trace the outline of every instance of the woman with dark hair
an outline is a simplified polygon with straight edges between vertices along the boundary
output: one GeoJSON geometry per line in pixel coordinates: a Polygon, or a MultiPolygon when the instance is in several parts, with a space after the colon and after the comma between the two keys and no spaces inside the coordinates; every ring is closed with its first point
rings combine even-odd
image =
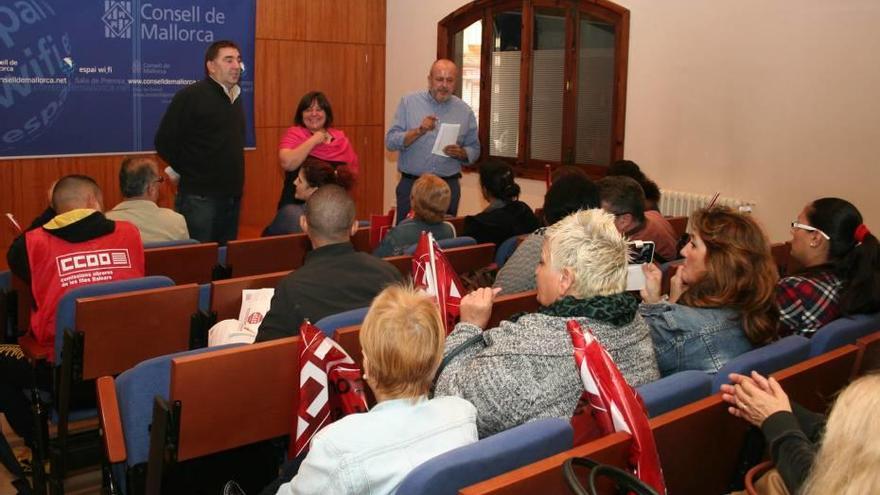
{"type": "Polygon", "coordinates": [[[684,262],[672,278],[669,296],[661,297],[661,271],[655,264],[645,264],[646,287],[641,292],[644,301],[640,308],[641,313],[650,326],[661,373],[665,376],[680,371],[695,369],[715,373],[732,358],[775,339],[778,316],[774,296],[778,273],[772,257],[766,235],[752,218],[725,207],[715,207],[696,211],[689,222],[693,231],[689,241],[681,251],[684,262]]]}
{"type": "Polygon", "coordinates": [[[877,239],[864,224],[861,214],[851,203],[839,198],[821,198],[805,206],[791,226],[791,256],[805,268],[802,272],[781,279],[777,286],[776,299],[780,312],[780,330],[784,333],[793,333],[810,337],[821,327],[841,316],[880,311],[880,246],[877,239]]]}
{"type": "Polygon", "coordinates": [[[489,204],[480,214],[465,216],[463,235],[473,237],[480,243],[492,242],[498,245],[510,237],[531,232],[539,227],[539,221],[530,207],[518,199],[521,187],[515,182],[512,167],[504,162],[491,160],[480,165],[479,172],[481,189],[484,198],[489,204]]]}
{"type": "MultiPolygon", "coordinates": [[[[586,174],[571,173],[564,176],[564,180],[555,180],[545,194],[543,212],[543,217],[548,227],[574,212],[599,207],[599,195],[597,187],[586,174]]],[[[540,260],[546,227],[542,227],[528,235],[520,244],[498,273],[493,286],[501,289],[500,295],[511,294],[536,289],[535,268],[540,260]]]]}
{"type": "MultiPolygon", "coordinates": [[[[288,223],[282,216],[298,216],[297,211],[285,211],[286,205],[299,205],[294,210],[301,209],[303,202],[297,199],[293,188],[299,167],[309,155],[328,162],[347,165],[351,176],[356,177],[359,170],[359,162],[356,154],[345,134],[341,131],[331,127],[333,122],[333,112],[329,101],[323,93],[318,91],[311,91],[302,97],[294,113],[294,125],[289,128],[281,138],[279,145],[279,154],[280,166],[285,172],[284,184],[278,204],[278,212],[272,224],[277,222],[288,223]]],[[[271,235],[267,229],[263,235],[271,235]]]]}
{"type": "Polygon", "coordinates": [[[661,197],[661,193],[657,184],[648,178],[636,163],[630,160],[618,160],[609,167],[606,176],[624,176],[629,177],[637,181],[642,187],[645,194],[645,211],[659,211],[659,205],[661,197]]]}
{"type": "Polygon", "coordinates": [[[299,220],[304,211],[304,203],[319,187],[329,184],[335,184],[349,192],[354,183],[354,178],[348,166],[336,164],[319,159],[309,155],[302,163],[295,175],[291,188],[298,203],[290,204],[283,207],[276,216],[272,223],[264,230],[263,235],[270,236],[301,232],[299,220]]]}

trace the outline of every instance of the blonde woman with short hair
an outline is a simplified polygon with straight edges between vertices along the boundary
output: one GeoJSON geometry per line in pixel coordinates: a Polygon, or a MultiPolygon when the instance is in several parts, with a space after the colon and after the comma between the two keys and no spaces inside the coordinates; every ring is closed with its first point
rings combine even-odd
{"type": "Polygon", "coordinates": [[[472,402],[478,409],[477,424],[481,438],[539,418],[556,417],[569,419],[572,415],[584,387],[574,362],[574,350],[567,328],[567,321],[575,320],[585,329],[589,328],[607,350],[630,385],[634,387],[660,378],[648,327],[637,313],[638,303],[633,296],[625,292],[628,255],[627,243],[615,227],[613,215],[598,209],[578,211],[547,228],[540,261],[536,270],[537,298],[542,307],[536,313],[520,315],[484,331],[492,312],[492,300],[500,289],[480,289],[464,297],[461,302],[461,320],[446,341],[446,355],[471,338],[482,334],[483,338],[456,355],[441,372],[436,389],[438,394],[458,395],[472,402]]]}
{"type": "Polygon", "coordinates": [[[308,494],[381,494],[392,493],[413,468],[435,456],[477,440],[476,411],[473,405],[458,397],[426,398],[442,356],[445,331],[437,308],[432,299],[408,287],[390,286],[375,298],[360,330],[360,338],[363,354],[364,378],[373,391],[378,403],[368,413],[349,415],[327,426],[312,439],[309,452],[292,481],[280,486],[279,495],[308,494]]]}

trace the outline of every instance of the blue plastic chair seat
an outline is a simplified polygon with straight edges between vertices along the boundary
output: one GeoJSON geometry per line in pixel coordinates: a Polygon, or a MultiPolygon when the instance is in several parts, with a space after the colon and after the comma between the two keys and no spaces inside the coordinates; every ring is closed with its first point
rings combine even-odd
{"type": "Polygon", "coordinates": [[[810,340],[810,348],[809,357],[814,357],[848,344],[854,344],[856,340],[873,332],[880,330],[880,313],[873,314],[863,314],[840,318],[829,323],[817,330],[810,340]]]}
{"type": "Polygon", "coordinates": [[[708,374],[701,371],[689,370],[676,373],[653,382],[638,387],[637,391],[642,398],[650,417],[654,417],[709,396],[712,389],[712,380],[708,374]]]}
{"type": "Polygon", "coordinates": [[[314,324],[325,333],[325,335],[332,337],[337,329],[348,326],[355,325],[362,323],[368,311],[369,307],[363,307],[332,315],[326,316],[314,324]]]}
{"type": "Polygon", "coordinates": [[[799,336],[790,336],[780,340],[745,353],[731,360],[721,368],[713,378],[712,391],[717,392],[722,384],[728,383],[728,374],[735,373],[747,375],[755,371],[765,376],[800,362],[808,358],[810,343],[806,338],[799,336]]]}
{"type": "Polygon", "coordinates": [[[568,421],[557,418],[551,418],[534,421],[491,436],[472,444],[449,451],[418,466],[406,476],[398,488],[397,495],[434,495],[458,493],[460,489],[531,463],[570,449],[573,443],[573,432],[568,421]]]}

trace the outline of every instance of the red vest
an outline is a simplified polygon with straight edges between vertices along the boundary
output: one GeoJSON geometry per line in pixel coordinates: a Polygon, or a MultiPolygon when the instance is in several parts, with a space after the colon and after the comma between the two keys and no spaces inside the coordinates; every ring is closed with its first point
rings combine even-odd
{"type": "Polygon", "coordinates": [[[38,343],[45,346],[54,346],[57,304],[66,292],[79,286],[144,277],[144,258],[143,247],[138,230],[130,223],[117,220],[114,232],[84,242],[70,243],[53,235],[42,228],[34,229],[26,233],[26,243],[31,280],[31,288],[36,307],[31,311],[30,329],[38,343]]]}

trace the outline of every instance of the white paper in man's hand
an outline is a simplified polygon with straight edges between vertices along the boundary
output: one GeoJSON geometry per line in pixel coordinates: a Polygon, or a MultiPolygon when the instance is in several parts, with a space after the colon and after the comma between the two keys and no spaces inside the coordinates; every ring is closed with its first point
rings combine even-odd
{"type": "Polygon", "coordinates": [[[432,151],[433,154],[441,156],[448,156],[443,151],[444,148],[449,145],[456,144],[460,128],[460,124],[455,124],[441,123],[432,151]]]}

